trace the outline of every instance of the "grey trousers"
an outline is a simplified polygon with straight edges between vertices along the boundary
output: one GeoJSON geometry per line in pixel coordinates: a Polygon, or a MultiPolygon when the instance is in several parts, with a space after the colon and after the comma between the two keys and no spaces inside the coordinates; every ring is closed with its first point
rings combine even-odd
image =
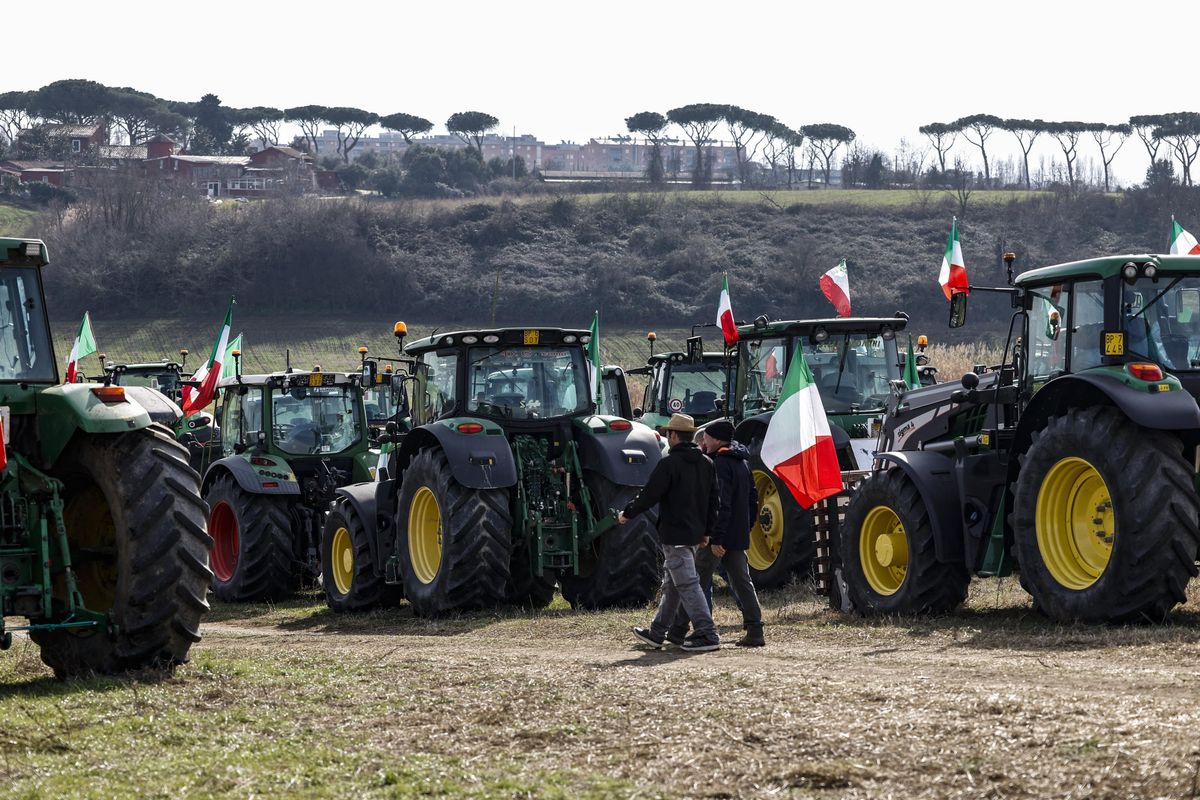
{"type": "MultiPolygon", "coordinates": [[[[724,565],[729,587],[742,611],[744,626],[762,625],[761,609],[749,571],[748,561],[744,550],[726,550],[725,555],[719,558],[708,548],[700,548],[696,555],[695,562],[702,592],[707,591],[710,586],[718,562],[724,565]]],[[[691,618],[686,609],[681,608],[671,629],[672,634],[685,636],[691,618]]]]}
{"type": "Polygon", "coordinates": [[[696,547],[661,545],[664,555],[664,574],[659,607],[649,629],[655,637],[663,637],[681,611],[685,611],[689,619],[693,621],[694,633],[699,638],[718,638],[709,608],[701,588],[696,566],[696,547]]]}

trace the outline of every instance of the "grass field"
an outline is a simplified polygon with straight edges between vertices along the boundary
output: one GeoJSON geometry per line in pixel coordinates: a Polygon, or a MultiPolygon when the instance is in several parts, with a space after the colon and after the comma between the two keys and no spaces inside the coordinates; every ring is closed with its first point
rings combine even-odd
{"type": "Polygon", "coordinates": [[[22,207],[14,206],[0,202],[0,235],[21,236],[28,234],[27,228],[35,212],[22,207]]]}
{"type": "MultiPolygon", "coordinates": [[[[1200,685],[1200,590],[1166,625],[1114,628],[1052,625],[1039,617],[1012,579],[975,582],[966,609],[941,619],[867,621],[835,615],[805,589],[796,587],[764,596],[768,648],[694,655],[638,650],[627,630],[650,612],[572,613],[557,602],[549,611],[476,614],[438,622],[415,619],[405,607],[358,616],[335,616],[314,593],[274,606],[218,606],[208,617],[191,662],[167,680],[93,680],[62,684],[53,680],[26,639],[0,657],[0,797],[308,797],[691,798],[1196,797],[1200,786],[1200,685]]],[[[737,637],[738,618],[719,591],[717,621],[725,638],[737,637]]]]}

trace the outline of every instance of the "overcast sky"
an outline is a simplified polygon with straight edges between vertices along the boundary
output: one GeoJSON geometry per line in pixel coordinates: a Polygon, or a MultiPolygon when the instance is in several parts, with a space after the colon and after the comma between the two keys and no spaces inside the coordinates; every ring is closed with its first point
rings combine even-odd
{"type": "MultiPolygon", "coordinates": [[[[918,126],[979,112],[1008,117],[1123,122],[1132,114],[1200,109],[1194,100],[1195,50],[1179,30],[1190,30],[1196,17],[1196,3],[970,2],[646,2],[356,2],[293,4],[211,1],[184,5],[136,2],[86,4],[59,0],[23,4],[8,26],[20,42],[0,75],[0,90],[35,88],[61,78],[82,77],[183,100],[215,92],[226,105],[285,107],[310,103],[361,107],[382,114],[405,110],[441,124],[455,110],[482,110],[499,117],[502,132],[531,133],[549,143],[622,133],[626,115],[696,102],[732,103],[775,115],[790,126],[832,121],[850,126],[864,143],[892,153],[902,136],[919,143],[918,126]]],[[[1118,160],[1122,180],[1140,181],[1148,162],[1140,143],[1130,139],[1118,160]]],[[[993,141],[1008,150],[1010,135],[998,133],[993,141]]],[[[963,144],[962,155],[978,159],[978,151],[963,144]]],[[[1085,155],[1095,150],[1090,139],[1080,144],[1085,155]]]]}

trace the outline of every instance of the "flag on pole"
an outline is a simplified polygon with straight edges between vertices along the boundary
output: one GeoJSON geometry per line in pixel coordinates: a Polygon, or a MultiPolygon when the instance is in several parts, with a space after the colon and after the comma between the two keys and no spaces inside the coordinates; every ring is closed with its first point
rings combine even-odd
{"type": "Polygon", "coordinates": [[[588,368],[592,394],[598,410],[602,402],[602,376],[599,337],[599,318],[597,309],[594,314],[590,332],[590,336],[587,347],[587,352],[589,364],[588,368]]]}
{"type": "Polygon", "coordinates": [[[85,311],[78,334],[74,341],[70,354],[66,370],[65,383],[72,383],[76,382],[79,361],[83,358],[96,352],[97,349],[93,332],[91,327],[89,313],[85,311]]]}
{"type": "Polygon", "coordinates": [[[908,347],[903,376],[905,382],[910,390],[920,388],[921,384],[920,377],[917,367],[911,332],[908,336],[908,347]]]}
{"type": "Polygon", "coordinates": [[[232,318],[233,299],[231,298],[223,323],[215,342],[208,361],[192,375],[192,380],[200,383],[199,387],[184,386],[182,390],[183,398],[183,410],[186,416],[202,410],[215,399],[217,384],[221,376],[222,368],[229,342],[232,318]]]}
{"type": "Polygon", "coordinates": [[[724,339],[726,348],[731,347],[740,341],[731,307],[727,276],[727,272],[723,278],[718,310],[717,325],[721,329],[724,339]]]}
{"type": "Polygon", "coordinates": [[[844,257],[838,265],[832,268],[822,275],[820,279],[820,287],[826,297],[834,307],[840,317],[847,317],[851,315],[851,308],[847,268],[844,257]]]}
{"type": "Polygon", "coordinates": [[[778,404],[768,426],[761,451],[762,461],[789,489],[803,508],[810,508],[818,501],[842,491],[842,483],[838,460],[829,425],[813,375],[799,345],[786,375],[778,404]]]}
{"type": "Polygon", "coordinates": [[[1195,237],[1181,226],[1172,215],[1172,230],[1169,255],[1200,255],[1200,246],[1195,237]]]}
{"type": "Polygon", "coordinates": [[[969,292],[969,287],[961,245],[955,216],[952,225],[952,229],[948,240],[940,273],[939,280],[947,300],[951,299],[952,294],[958,292],[969,292]]]}
{"type": "Polygon", "coordinates": [[[243,334],[239,332],[239,335],[229,342],[225,352],[225,356],[222,360],[221,364],[220,379],[236,376],[236,363],[233,354],[233,350],[241,351],[243,334]]]}

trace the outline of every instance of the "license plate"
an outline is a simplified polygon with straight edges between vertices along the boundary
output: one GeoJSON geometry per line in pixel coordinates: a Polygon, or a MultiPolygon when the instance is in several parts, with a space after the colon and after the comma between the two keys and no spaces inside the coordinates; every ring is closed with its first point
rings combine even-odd
{"type": "Polygon", "coordinates": [[[318,387],[322,386],[323,377],[323,373],[312,373],[309,377],[309,387],[318,387]]]}
{"type": "Polygon", "coordinates": [[[3,440],[6,445],[10,443],[10,434],[11,414],[10,407],[0,406],[0,424],[3,430],[3,440]]]}

